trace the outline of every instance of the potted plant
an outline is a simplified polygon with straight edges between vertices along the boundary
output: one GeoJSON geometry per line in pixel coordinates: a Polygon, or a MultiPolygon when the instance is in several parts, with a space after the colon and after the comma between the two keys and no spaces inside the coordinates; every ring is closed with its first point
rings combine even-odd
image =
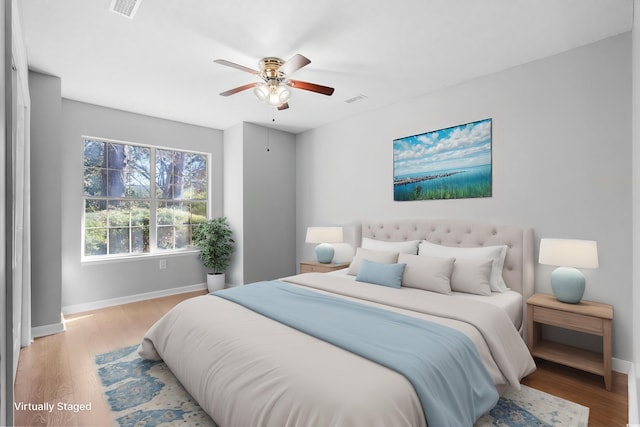
{"type": "Polygon", "coordinates": [[[234,242],[231,229],[225,217],[218,217],[220,218],[211,219],[199,224],[193,231],[193,246],[201,250],[200,257],[204,266],[212,271],[207,274],[207,284],[210,292],[224,288],[225,280],[225,271],[229,264],[234,247],[234,242]]]}

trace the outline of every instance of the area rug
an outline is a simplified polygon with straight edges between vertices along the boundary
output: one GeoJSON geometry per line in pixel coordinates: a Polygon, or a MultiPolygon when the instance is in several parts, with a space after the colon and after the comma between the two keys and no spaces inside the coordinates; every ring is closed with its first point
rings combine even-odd
{"type": "MultiPolygon", "coordinates": [[[[134,345],[96,356],[96,364],[106,397],[113,416],[114,425],[135,427],[174,426],[217,427],[212,420],[186,391],[163,362],[142,360],[137,353],[138,346],[134,345]]],[[[479,419],[473,427],[505,426],[514,427],[536,426],[543,427],[587,427],[588,421],[589,409],[577,404],[522,385],[521,391],[510,391],[501,397],[496,407],[479,419]]]]}

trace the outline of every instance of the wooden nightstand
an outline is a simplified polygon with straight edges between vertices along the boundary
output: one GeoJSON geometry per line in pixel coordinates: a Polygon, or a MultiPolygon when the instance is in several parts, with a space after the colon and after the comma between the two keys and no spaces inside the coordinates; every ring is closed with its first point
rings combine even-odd
{"type": "Polygon", "coordinates": [[[530,351],[533,356],[603,376],[606,390],[611,390],[612,382],[612,371],[611,367],[612,351],[611,337],[612,331],[613,308],[611,305],[581,300],[579,304],[569,304],[558,301],[553,295],[543,294],[536,294],[527,299],[527,343],[530,351]],[[541,339],[541,324],[549,325],[590,334],[601,336],[603,341],[603,350],[602,354],[548,341],[541,339]]]}
{"type": "Polygon", "coordinates": [[[325,264],[314,261],[304,261],[300,263],[300,273],[318,272],[323,273],[334,271],[346,268],[351,264],[347,262],[343,263],[329,263],[325,264]]]}

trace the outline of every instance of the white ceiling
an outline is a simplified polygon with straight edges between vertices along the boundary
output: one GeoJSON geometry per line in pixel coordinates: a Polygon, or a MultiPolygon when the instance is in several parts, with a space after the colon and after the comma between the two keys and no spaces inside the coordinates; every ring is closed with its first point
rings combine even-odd
{"type": "Polygon", "coordinates": [[[143,0],[133,20],[109,11],[110,0],[19,0],[30,69],[61,77],[62,97],[138,113],[220,129],[225,129],[243,121],[263,124],[296,133],[447,87],[461,82],[561,52],[630,30],[632,25],[632,0],[276,0],[143,0]],[[259,58],[275,55],[286,60],[298,52],[313,61],[291,77],[336,88],[332,97],[294,89],[289,110],[277,111],[258,102],[250,90],[223,98],[219,92],[257,80],[253,75],[214,63],[213,59],[224,59],[256,69],[259,58]],[[368,98],[351,104],[344,101],[362,93],[368,98]]]}

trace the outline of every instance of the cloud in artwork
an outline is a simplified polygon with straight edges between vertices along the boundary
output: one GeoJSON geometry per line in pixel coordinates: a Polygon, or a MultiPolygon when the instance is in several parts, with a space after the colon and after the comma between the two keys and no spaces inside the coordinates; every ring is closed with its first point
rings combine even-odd
{"type": "Polygon", "coordinates": [[[458,169],[491,164],[491,119],[484,120],[454,127],[394,140],[394,177],[420,173],[454,169],[458,169]]]}

